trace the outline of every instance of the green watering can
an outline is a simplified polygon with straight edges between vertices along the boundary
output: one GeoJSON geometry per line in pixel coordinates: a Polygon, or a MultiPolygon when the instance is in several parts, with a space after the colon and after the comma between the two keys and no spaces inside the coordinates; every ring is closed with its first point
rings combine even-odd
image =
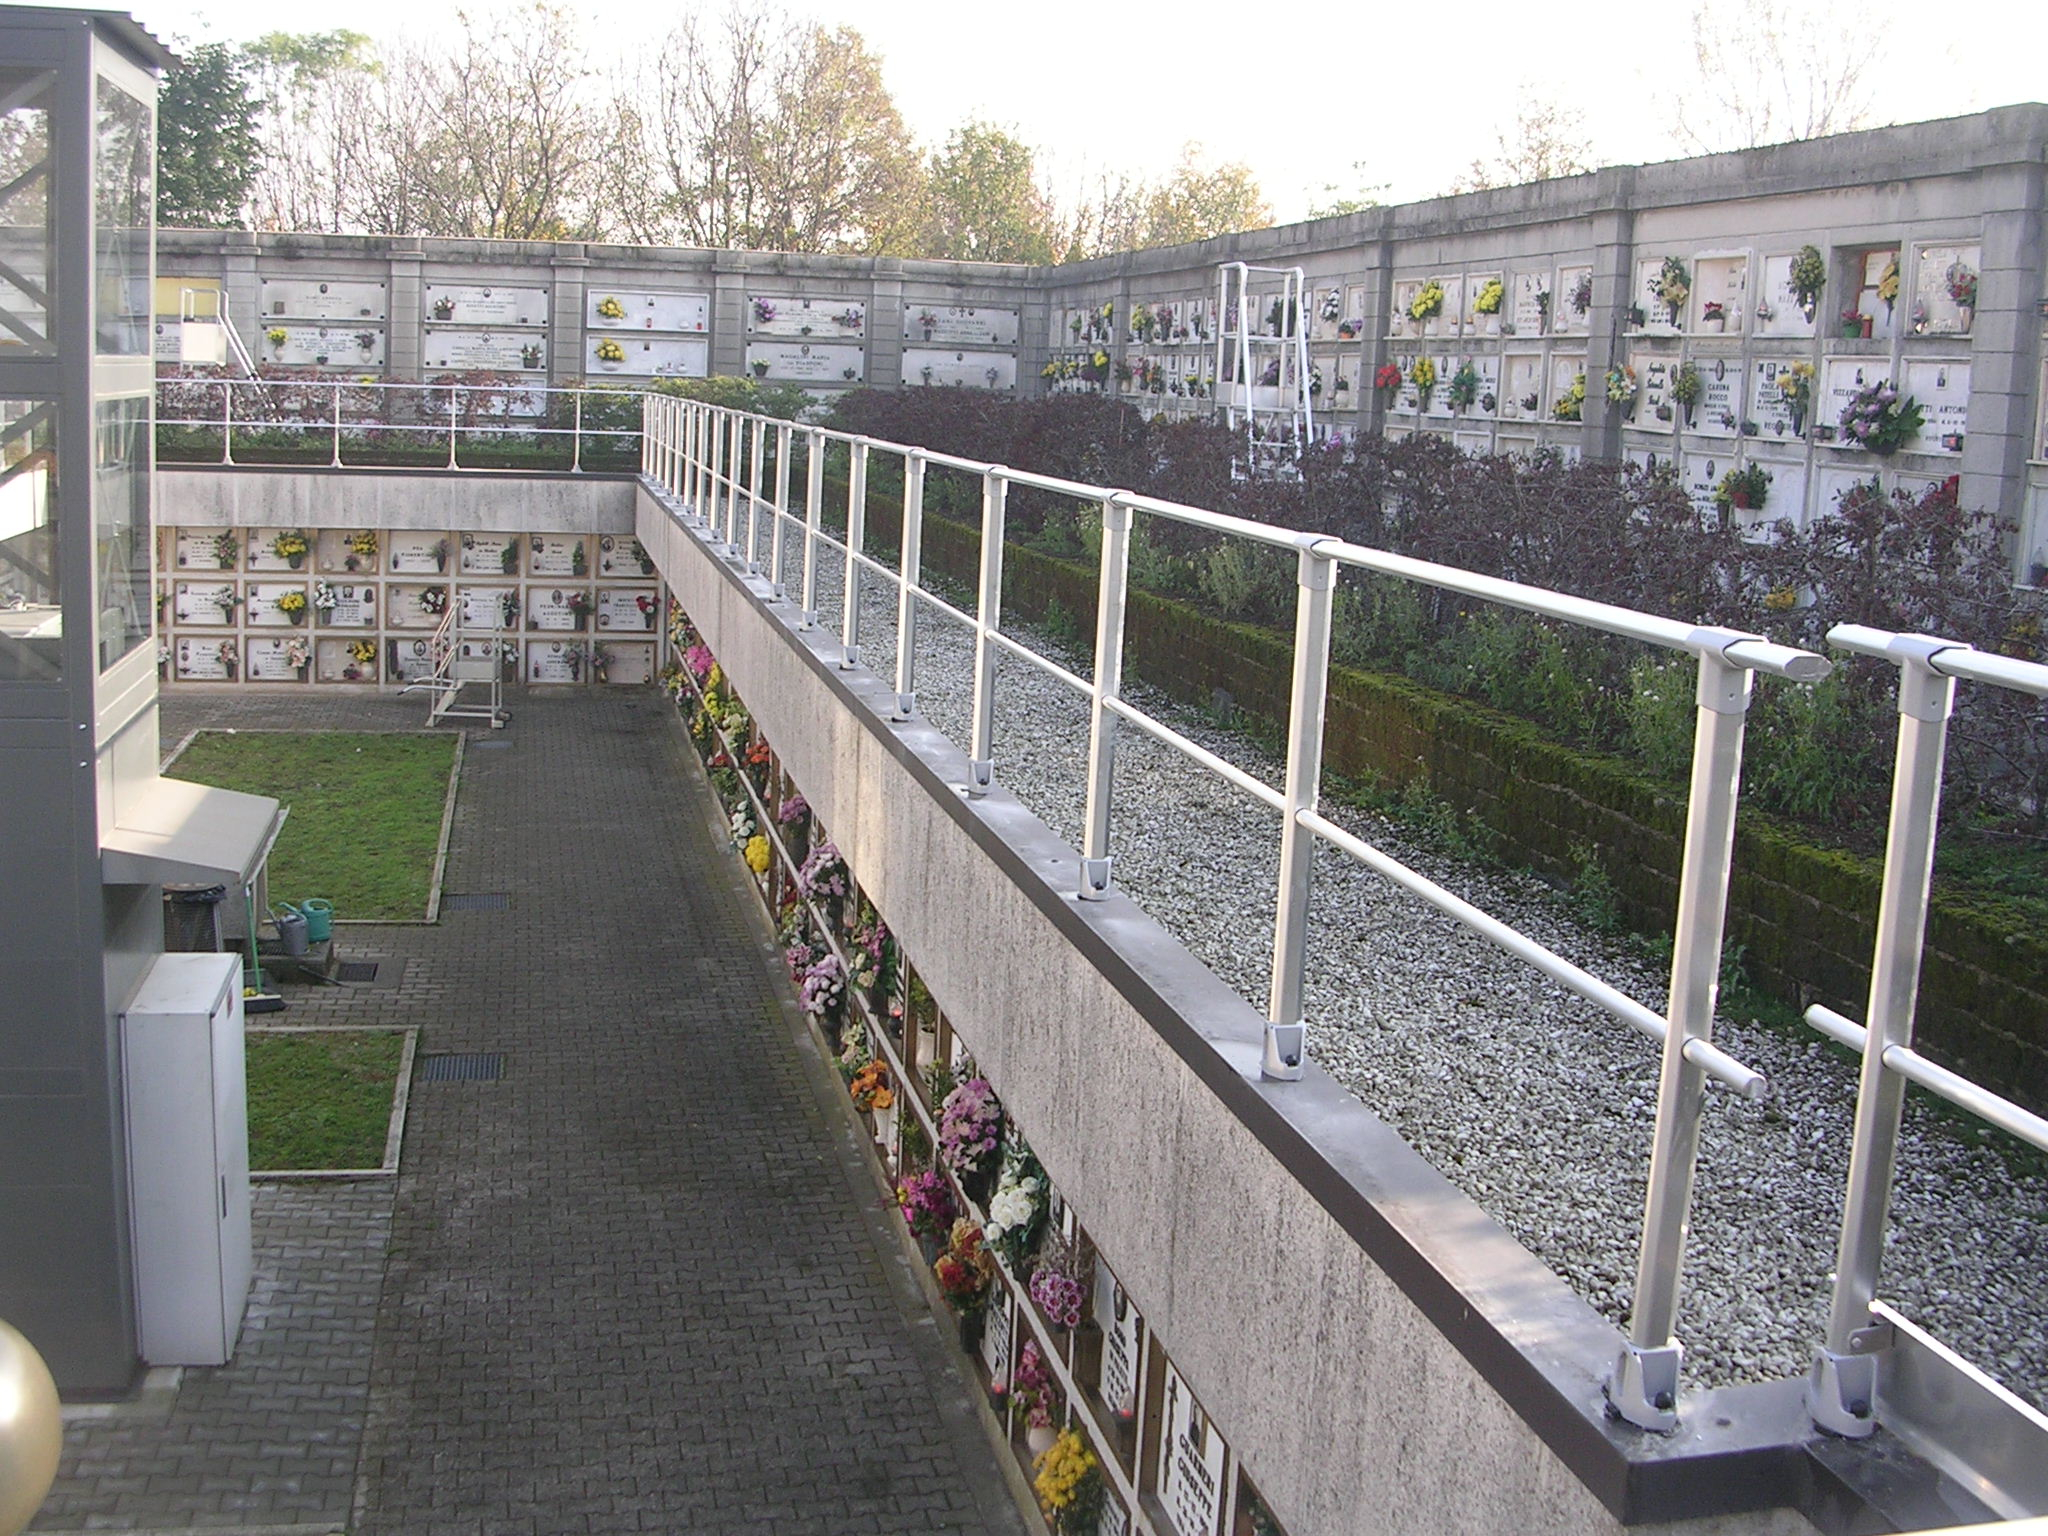
{"type": "Polygon", "coordinates": [[[306,924],[306,937],[311,944],[326,941],[332,937],[333,907],[331,902],[322,898],[315,897],[305,899],[297,905],[287,902],[279,904],[286,910],[303,918],[306,924]]]}

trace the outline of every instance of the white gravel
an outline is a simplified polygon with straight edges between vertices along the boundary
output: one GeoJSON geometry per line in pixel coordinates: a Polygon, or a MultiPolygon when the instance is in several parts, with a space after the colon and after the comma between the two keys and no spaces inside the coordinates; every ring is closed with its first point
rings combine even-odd
{"type": "MultiPolygon", "coordinates": [[[[1597,1308],[1624,1327],[1630,1302],[1655,1105],[1656,1046],[1387,882],[1325,848],[1316,862],[1308,1010],[1310,1055],[1597,1308]]],[[[1854,1071],[1818,1041],[1724,1016],[1715,1041],[1771,1079],[1769,1098],[1754,1105],[1716,1087],[1708,1092],[1678,1329],[1692,1383],[1714,1385],[1802,1375],[1823,1332],[1850,1141],[1854,1071]]],[[[2040,1279],[2048,1229],[2048,1177],[2016,1173],[1998,1153],[1965,1143],[1915,1096],[1908,1106],[1880,1295],[2038,1407],[2048,1403],[2048,1303],[2040,1279]]],[[[1115,882],[1254,1005],[1263,1007],[1272,930],[1279,817],[1184,758],[1127,728],[1119,740],[1113,838],[1115,882]]],[[[1577,923],[1558,893],[1532,875],[1450,858],[1374,817],[1336,815],[1362,836],[1662,1012],[1667,979],[1636,954],[1577,923]]],[[[1085,701],[1038,670],[1006,656],[998,669],[996,779],[1072,844],[1080,839],[1087,732],[1085,701]]],[[[971,684],[971,634],[930,608],[919,623],[917,702],[926,717],[965,749],[971,684]]],[[[1131,689],[1133,699],[1256,776],[1276,784],[1281,765],[1251,742],[1131,689]]],[[[894,587],[864,577],[862,660],[881,676],[894,675],[894,587]]],[[[821,623],[838,628],[837,559],[821,560],[821,623]]],[[[1085,655],[1065,661],[1086,676],[1085,655]]]]}

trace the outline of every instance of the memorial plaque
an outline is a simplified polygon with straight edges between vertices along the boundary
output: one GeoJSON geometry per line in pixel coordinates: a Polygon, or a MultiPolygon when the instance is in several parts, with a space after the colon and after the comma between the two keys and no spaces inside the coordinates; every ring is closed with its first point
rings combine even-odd
{"type": "Polygon", "coordinates": [[[1127,1422],[1136,1414],[1143,1327],[1138,1310],[1105,1264],[1098,1263],[1093,1296],[1092,1315],[1104,1335],[1097,1394],[1114,1417],[1127,1422]]]}
{"type": "Polygon", "coordinates": [[[304,569],[311,564],[312,541],[303,531],[263,528],[254,528],[243,531],[245,565],[247,570],[258,573],[279,572],[304,569]],[[279,542],[292,534],[306,543],[306,549],[297,555],[279,554],[279,542]]]}
{"type": "Polygon", "coordinates": [[[374,640],[365,639],[352,641],[335,639],[321,639],[315,642],[314,669],[318,680],[325,682],[354,683],[374,683],[379,679],[378,653],[381,649],[374,640]],[[359,658],[352,647],[364,647],[364,655],[359,658]]]}
{"type": "Polygon", "coordinates": [[[1401,380],[1390,409],[1400,413],[1413,414],[1420,412],[1420,398],[1418,388],[1413,378],[1414,365],[1417,360],[1413,355],[1396,357],[1392,359],[1401,370],[1401,380]]]}
{"type": "Polygon", "coordinates": [[[1779,440],[1793,439],[1798,436],[1790,404],[1778,383],[1779,377],[1789,371],[1797,360],[1789,357],[1761,357],[1751,363],[1750,408],[1762,436],[1779,440]]]}
{"type": "Polygon", "coordinates": [[[264,318],[281,317],[289,319],[385,321],[388,317],[388,293],[384,282],[334,279],[284,279],[268,278],[261,280],[259,307],[264,318]]]}
{"type": "Polygon", "coordinates": [[[1695,513],[1704,523],[1713,524],[1719,522],[1720,514],[1713,498],[1713,493],[1723,475],[1737,466],[1733,449],[1723,453],[1686,453],[1682,459],[1682,472],[1684,488],[1695,513]]]}
{"type": "Polygon", "coordinates": [[[492,574],[515,575],[519,572],[521,540],[517,534],[461,534],[459,570],[464,574],[492,574]]]}
{"type": "Polygon", "coordinates": [[[586,295],[586,324],[595,329],[702,333],[708,331],[709,295],[701,292],[650,292],[591,288],[586,295]],[[623,311],[609,315],[605,310],[623,311]]]}
{"type": "MultiPolygon", "coordinates": [[[[1568,353],[1553,353],[1550,359],[1549,386],[1545,402],[1545,419],[1556,421],[1554,416],[1548,414],[1550,403],[1566,398],[1574,382],[1586,371],[1586,360],[1584,354],[1568,353]]],[[[1604,401],[1604,379],[1598,380],[1588,377],[1586,381],[1586,401],[1582,409],[1582,419],[1604,401]]]]}
{"type": "Polygon", "coordinates": [[[1131,1529],[1131,1517],[1115,1487],[1105,1487],[1102,1503],[1097,1523],[1095,1536],[1129,1536],[1131,1529]]]}
{"type": "Polygon", "coordinates": [[[699,339],[626,334],[588,336],[585,343],[586,374],[614,373],[634,377],[681,377],[700,378],[708,375],[709,342],[699,339]]]}
{"type": "Polygon", "coordinates": [[[1644,329],[1667,332],[1676,330],[1669,305],[1657,295],[1662,273],[1663,257],[1643,258],[1636,263],[1636,274],[1630,303],[1640,308],[1644,317],[1644,329]]]}
{"type": "Polygon", "coordinates": [[[462,613],[461,624],[465,629],[498,630],[515,628],[516,624],[507,618],[516,620],[518,588],[507,586],[464,586],[456,597],[462,613]],[[514,606],[508,615],[507,603],[508,598],[514,606]]]}
{"type": "Polygon", "coordinates": [[[1960,453],[1967,428],[1971,367],[1967,360],[1912,359],[1904,365],[1902,393],[1918,401],[1923,413],[1923,426],[1906,446],[1909,451],[1925,453],[1960,453]]]}
{"type": "Polygon", "coordinates": [[[1338,328],[1339,340],[1358,340],[1366,334],[1366,289],[1364,285],[1348,285],[1345,291],[1345,311],[1338,328]]]}
{"type": "Polygon", "coordinates": [[[528,641],[526,647],[526,678],[530,683],[576,683],[582,681],[585,661],[585,642],[578,641],[528,641]]]}
{"type": "Polygon", "coordinates": [[[1822,439],[1842,447],[1839,424],[1842,414],[1859,389],[1881,383],[1890,377],[1886,360],[1874,358],[1842,357],[1827,359],[1815,397],[1815,425],[1822,439]]]}
{"type": "Polygon", "coordinates": [[[1526,457],[1536,452],[1538,447],[1538,440],[1534,437],[1502,433],[1497,438],[1495,451],[1502,454],[1526,457]]]}
{"type": "MultiPolygon", "coordinates": [[[[1509,304],[1508,322],[1516,335],[1532,338],[1542,336],[1546,330],[1546,309],[1539,295],[1549,292],[1549,273],[1523,272],[1515,275],[1509,287],[1509,304]]],[[[1554,304],[1549,312],[1554,314],[1554,304]]]]}
{"type": "Polygon", "coordinates": [[[389,638],[386,643],[386,657],[389,677],[394,681],[407,682],[432,675],[434,668],[430,639],[424,637],[411,638],[389,638]]]}
{"type": "Polygon", "coordinates": [[[1393,336],[1413,334],[1412,306],[1424,285],[1418,280],[1396,281],[1393,287],[1393,300],[1389,321],[1388,335],[1393,336]]]}
{"type": "Polygon", "coordinates": [[[1815,478],[1817,492],[1814,510],[1816,516],[1833,515],[1839,513],[1841,500],[1853,491],[1869,486],[1876,477],[1875,467],[1850,467],[1838,464],[1827,464],[1818,469],[1815,478]]]}
{"type": "Polygon", "coordinates": [[[1164,1439],[1159,1449],[1158,1494],[1178,1536],[1220,1536],[1227,1448],[1178,1371],[1168,1363],[1164,1388],[1164,1439]]]}
{"type": "Polygon", "coordinates": [[[993,390],[1013,390],[1016,382],[1016,358],[1013,354],[965,351],[946,351],[914,347],[905,349],[902,358],[903,379],[907,386],[959,387],[993,390]]]}
{"type": "Polygon", "coordinates": [[[378,589],[374,584],[351,581],[331,582],[315,582],[311,601],[316,625],[323,628],[347,629],[376,627],[378,589]]]}
{"type": "Polygon", "coordinates": [[[1453,433],[1453,443],[1463,452],[1471,456],[1481,456],[1491,452],[1491,433],[1467,430],[1453,433]]]}
{"type": "Polygon", "coordinates": [[[302,682],[307,680],[312,654],[311,641],[301,636],[269,638],[250,638],[246,643],[247,678],[251,681],[302,682]]]}
{"type": "Polygon", "coordinates": [[[178,624],[214,627],[233,627],[240,597],[239,586],[233,582],[181,582],[173,585],[173,614],[178,624]]]}
{"type": "Polygon", "coordinates": [[[639,685],[652,681],[654,670],[654,646],[650,643],[624,643],[609,641],[595,643],[593,649],[594,679],[613,685],[639,685]]]}
{"type": "MultiPolygon", "coordinates": [[[[1334,376],[1331,381],[1331,404],[1334,409],[1349,411],[1361,408],[1364,403],[1361,385],[1363,374],[1363,358],[1356,349],[1347,349],[1335,359],[1334,376]]],[[[1190,358],[1191,370],[1200,360],[1190,358]]]]}
{"type": "Polygon", "coordinates": [[[2048,587],[2048,486],[2036,486],[2029,489],[2020,541],[2020,570],[2022,583],[2035,588],[2048,587]]]}
{"type": "Polygon", "coordinates": [[[1696,357],[1694,361],[1703,388],[1689,429],[1707,437],[1734,437],[1738,435],[1743,417],[1743,371],[1739,357],[1696,357]]]}
{"type": "Polygon", "coordinates": [[[1820,305],[1826,301],[1825,292],[1816,303],[1816,316],[1811,321],[1804,313],[1791,280],[1794,254],[1764,256],[1758,303],[1760,308],[1769,310],[1768,316],[1759,314],[1756,324],[1757,335],[1771,337],[1808,337],[1813,335],[1820,315],[1820,305]]]}
{"type": "Polygon", "coordinates": [[[182,681],[208,681],[235,680],[239,669],[239,647],[233,638],[210,639],[182,637],[176,643],[174,651],[174,668],[176,677],[182,681]]]}
{"type": "Polygon", "coordinates": [[[446,574],[451,547],[446,536],[433,532],[393,531],[387,534],[389,548],[388,567],[391,572],[399,574],[446,574]]]}
{"type": "MultiPolygon", "coordinates": [[[[934,344],[941,347],[1014,346],[1018,339],[1019,311],[981,306],[946,306],[934,303],[905,302],[903,332],[906,343],[934,344]]],[[[1056,333],[1056,340],[1073,340],[1073,329],[1070,325],[1056,333]]]]}
{"type": "Polygon", "coordinates": [[[1424,334],[1430,336],[1456,336],[1460,329],[1460,317],[1463,311],[1465,287],[1463,277],[1445,277],[1437,279],[1445,289],[1442,308],[1425,322],[1424,334]]]}
{"type": "MultiPolygon", "coordinates": [[[[246,589],[245,622],[252,626],[275,627],[292,627],[295,621],[278,605],[287,593],[296,594],[303,603],[307,597],[307,589],[302,583],[281,583],[251,582],[246,589]]],[[[310,603],[298,609],[298,624],[305,624],[310,603]]]]}
{"type": "Polygon", "coordinates": [[[859,342],[865,337],[866,303],[861,299],[752,294],[748,295],[747,330],[751,335],[859,342]]]}
{"type": "Polygon", "coordinates": [[[1510,352],[1504,357],[1505,373],[1501,412],[1505,419],[1538,420],[1543,410],[1541,368],[1541,354],[1534,352],[1510,352]]]}
{"type": "Polygon", "coordinates": [[[1737,527],[1747,530],[1759,530],[1781,521],[1788,521],[1796,528],[1805,526],[1806,468],[1798,460],[1752,460],[1771,477],[1763,508],[1733,509],[1732,516],[1737,527]]]}
{"type": "Polygon", "coordinates": [[[1482,273],[1468,276],[1465,280],[1466,297],[1465,320],[1466,334],[1491,338],[1501,335],[1501,321],[1509,303],[1504,284],[1499,308],[1492,314],[1481,314],[1476,307],[1479,297],[1490,282],[1504,281],[1501,273],[1482,273]]]}
{"type": "Polygon", "coordinates": [[[176,569],[203,572],[218,570],[232,572],[240,566],[241,535],[234,530],[182,528],[177,531],[173,540],[173,564],[176,569]],[[233,552],[224,560],[221,553],[227,546],[224,539],[233,541],[233,552]]]}
{"type": "Polygon", "coordinates": [[[1012,1354],[1014,1343],[1013,1328],[1014,1324],[1010,1296],[1006,1288],[997,1284],[984,1308],[985,1320],[979,1347],[979,1354],[991,1382],[1007,1385],[1010,1379],[1012,1354]]]}
{"type": "Polygon", "coordinates": [[[263,327],[258,361],[287,366],[320,366],[351,369],[381,368],[385,360],[385,340],[382,326],[273,322],[263,327]]]}
{"type": "Polygon", "coordinates": [[[658,598],[648,589],[602,588],[598,590],[595,622],[598,630],[652,633],[656,625],[658,614],[658,598]]]}
{"type": "Polygon", "coordinates": [[[1747,301],[1747,258],[1743,256],[1701,256],[1692,265],[1692,286],[1688,301],[1689,324],[1692,329],[1709,334],[1739,335],[1743,331],[1747,301]],[[1707,317],[1707,307],[1710,303],[1721,306],[1722,323],[1718,331],[1707,317]]]}
{"type": "Polygon", "coordinates": [[[477,330],[429,328],[422,341],[423,367],[467,371],[476,370],[506,372],[542,369],[545,365],[545,339],[532,333],[513,330],[477,330]]]}
{"type": "Polygon", "coordinates": [[[532,631],[579,631],[588,627],[589,593],[583,587],[563,586],[533,586],[528,588],[525,603],[528,629],[532,631]],[[578,613],[577,599],[581,599],[582,613],[578,613]]]}
{"type": "Polygon", "coordinates": [[[598,541],[599,550],[598,571],[600,576],[622,579],[653,579],[656,574],[654,563],[636,538],[628,535],[601,535],[598,541]]]}
{"type": "Polygon", "coordinates": [[[344,574],[373,574],[379,569],[380,555],[384,545],[384,536],[378,530],[332,528],[319,530],[313,535],[316,547],[318,568],[324,572],[344,574]]]}
{"type": "Polygon", "coordinates": [[[1319,342],[1338,340],[1338,329],[1344,317],[1344,296],[1341,287],[1325,285],[1311,288],[1309,292],[1312,311],[1308,339],[1319,342]]]}
{"type": "Polygon", "coordinates": [[[446,584],[438,583],[413,585],[392,583],[385,590],[387,625],[397,628],[436,628],[442,621],[451,595],[446,584]]]}
{"type": "Polygon", "coordinates": [[[865,352],[857,346],[834,346],[802,342],[798,343],[749,343],[747,350],[747,366],[754,377],[822,384],[856,384],[864,380],[865,352]]]}
{"type": "Polygon", "coordinates": [[[1915,334],[1963,334],[1970,330],[1975,306],[1968,311],[1956,299],[1956,289],[1967,280],[1972,290],[1981,268],[1981,247],[1974,245],[1922,245],[1914,251],[1914,274],[1912,328],[1915,334]]]}
{"type": "Polygon", "coordinates": [[[1592,272],[1590,265],[1570,265],[1558,267],[1551,308],[1551,331],[1558,334],[1585,334],[1589,330],[1592,316],[1591,308],[1582,313],[1575,307],[1574,298],[1582,278],[1590,279],[1592,272]]]}
{"type": "Polygon", "coordinates": [[[538,534],[528,538],[528,573],[535,577],[583,577],[587,570],[586,541],[582,535],[538,534]]]}
{"type": "Polygon", "coordinates": [[[1636,373],[1637,399],[1631,423],[1637,429],[1668,432],[1675,430],[1678,411],[1670,393],[1679,361],[1674,354],[1635,348],[1629,352],[1629,365],[1636,373]]]}
{"type": "Polygon", "coordinates": [[[490,285],[427,283],[422,288],[424,319],[431,323],[476,326],[515,326],[546,327],[549,319],[549,296],[546,288],[490,285]]]}

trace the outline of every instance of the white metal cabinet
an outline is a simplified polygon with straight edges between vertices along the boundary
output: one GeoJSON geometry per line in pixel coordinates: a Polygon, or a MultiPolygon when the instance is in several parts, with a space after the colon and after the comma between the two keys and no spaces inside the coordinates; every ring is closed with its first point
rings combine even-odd
{"type": "Polygon", "coordinates": [[[142,1356],[150,1365],[220,1365],[230,1358],[240,1329],[253,1266],[240,963],[233,954],[187,953],[159,955],[123,1017],[124,1071],[137,1316],[142,1356]]]}

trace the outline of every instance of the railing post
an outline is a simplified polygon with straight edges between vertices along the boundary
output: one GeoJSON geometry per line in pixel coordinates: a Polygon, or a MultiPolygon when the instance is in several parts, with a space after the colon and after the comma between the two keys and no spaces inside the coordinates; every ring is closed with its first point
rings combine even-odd
{"type": "Polygon", "coordinates": [[[915,649],[917,625],[916,591],[921,578],[921,531],[927,456],[914,450],[905,455],[903,516],[899,564],[899,598],[897,620],[896,719],[908,720],[915,714],[915,649]]]}
{"type": "Polygon", "coordinates": [[[985,794],[993,785],[993,717],[996,651],[990,635],[999,631],[1001,619],[1001,589],[1008,481],[998,467],[983,470],[983,501],[969,757],[970,794],[985,794]]]}
{"type": "Polygon", "coordinates": [[[331,467],[337,469],[342,467],[340,448],[341,442],[341,386],[337,383],[332,390],[333,437],[331,467]]]}
{"type": "Polygon", "coordinates": [[[581,472],[580,454],[581,450],[581,425],[583,409],[583,390],[579,387],[573,392],[572,459],[571,473],[581,472]]]}
{"type": "Polygon", "coordinates": [[[783,581],[785,526],[790,485],[790,462],[794,430],[788,422],[778,422],[776,429],[776,467],[771,536],[770,573],[771,595],[777,601],[784,597],[783,581]]]}
{"type": "Polygon", "coordinates": [[[1079,891],[1080,899],[1097,899],[1108,892],[1111,878],[1110,820],[1113,791],[1116,724],[1105,703],[1120,697],[1131,508],[1123,493],[1113,492],[1102,501],[1102,535],[1094,666],[1090,706],[1090,728],[1084,832],[1079,891]]]}
{"type": "Polygon", "coordinates": [[[458,400],[458,391],[461,386],[451,385],[449,389],[449,454],[447,468],[452,471],[458,468],[456,448],[456,437],[459,407],[458,400]]]}
{"type": "Polygon", "coordinates": [[[739,507],[745,452],[744,421],[737,412],[729,412],[727,418],[729,433],[728,465],[724,488],[726,493],[724,527],[724,535],[728,558],[739,558],[741,551],[739,540],[739,507]]]}
{"type": "Polygon", "coordinates": [[[1682,1346],[1674,1337],[1680,1275],[1693,1186],[1705,1081],[1704,1071],[1686,1056],[1691,1041],[1710,1041],[1717,997],[1744,729],[1754,676],[1708,644],[1699,649],[1695,738],[1668,1003],[1669,1024],[1661,1056],[1657,1112],[1629,1335],[1607,1386],[1609,1400],[1624,1420],[1663,1433],[1675,1428],[1682,1346]]]}
{"type": "Polygon", "coordinates": [[[824,458],[824,435],[812,428],[806,433],[807,449],[806,506],[802,561],[801,628],[809,630],[817,626],[817,549],[822,513],[824,458]]]}
{"type": "Polygon", "coordinates": [[[851,668],[858,664],[861,573],[859,558],[864,548],[866,491],[869,445],[863,438],[851,444],[849,488],[841,634],[842,645],[841,668],[851,668]]]}
{"type": "MultiPolygon", "coordinates": [[[[650,428],[648,405],[652,402],[658,407],[662,404],[661,397],[643,393],[641,397],[643,405],[640,433],[642,441],[641,473],[659,481],[661,477],[656,470],[664,445],[650,428]]],[[[658,408],[653,414],[658,423],[660,417],[658,408]]]]}
{"type": "Polygon", "coordinates": [[[1900,661],[1895,768],[1847,1188],[1827,1333],[1810,1369],[1807,1392],[1808,1411],[1819,1427],[1853,1439],[1869,1436],[1875,1427],[1878,1339],[1868,1332],[1880,1268],[1905,1082],[1884,1064],[1889,1046],[1911,1046],[1938,821],[1947,730],[1954,703],[1955,680],[1932,670],[1930,658],[1952,644],[1921,636],[1902,636],[1891,644],[1900,661]]]}
{"type": "Polygon", "coordinates": [[[699,402],[691,402],[688,407],[688,426],[686,442],[687,491],[685,505],[692,522],[700,528],[704,525],[704,494],[706,459],[705,422],[704,406],[699,402]]]}
{"type": "Polygon", "coordinates": [[[1305,1050],[1304,981],[1315,835],[1300,822],[1303,815],[1318,810],[1336,568],[1334,559],[1303,548],[1298,557],[1296,627],[1285,784],[1287,804],[1282,832],[1268,1014],[1260,1073],[1269,1080],[1292,1081],[1302,1077],[1305,1050]]]}
{"type": "Polygon", "coordinates": [[[683,515],[687,521],[695,522],[695,444],[696,404],[690,401],[681,401],[679,405],[679,434],[678,493],[683,515]]]}
{"type": "Polygon", "coordinates": [[[707,535],[714,541],[722,538],[720,484],[726,439],[722,425],[707,407],[705,431],[708,442],[708,460],[701,483],[707,499],[705,514],[707,535]]]}
{"type": "Polygon", "coordinates": [[[752,421],[746,544],[746,569],[751,574],[758,574],[760,569],[758,525],[764,479],[764,455],[766,435],[766,421],[757,416],[752,421]]]}
{"type": "Polygon", "coordinates": [[[222,464],[227,465],[234,465],[231,449],[232,417],[232,391],[234,386],[232,380],[223,379],[223,453],[222,464]]]}

